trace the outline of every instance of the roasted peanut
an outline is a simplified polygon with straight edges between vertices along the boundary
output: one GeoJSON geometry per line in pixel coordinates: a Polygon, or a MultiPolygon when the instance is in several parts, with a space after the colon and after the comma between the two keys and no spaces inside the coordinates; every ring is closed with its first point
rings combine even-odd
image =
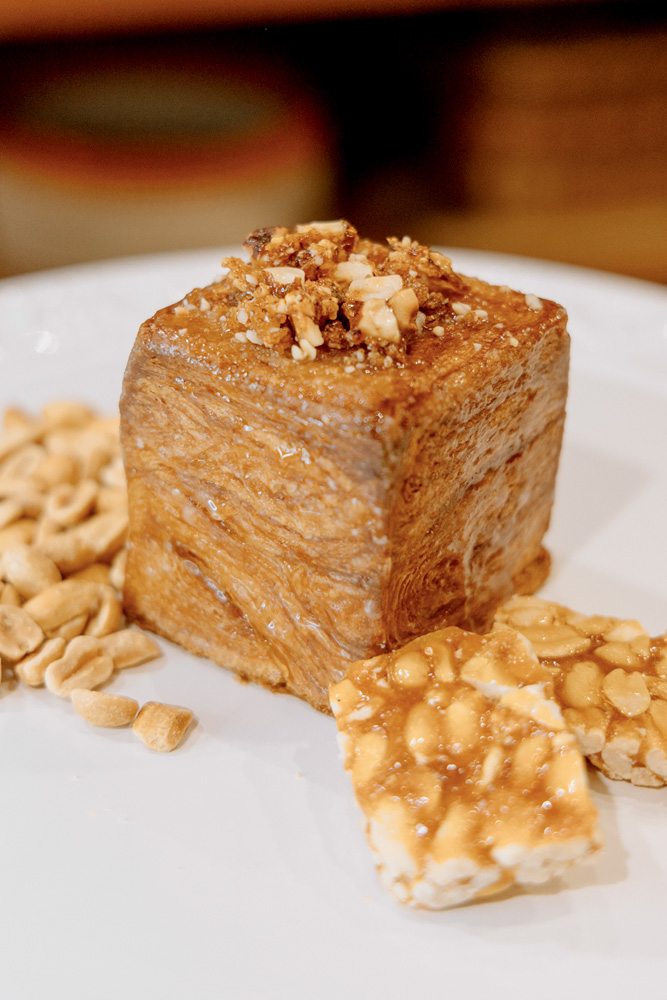
{"type": "Polygon", "coordinates": [[[594,662],[587,659],[576,663],[563,677],[562,690],[562,696],[565,703],[570,707],[583,709],[589,706],[600,706],[602,702],[602,688],[603,674],[601,668],[594,662]]]}
{"type": "Polygon", "coordinates": [[[16,606],[21,606],[21,598],[15,586],[10,583],[0,583],[0,604],[6,604],[16,606]]]}
{"type": "Polygon", "coordinates": [[[0,457],[0,491],[6,488],[5,484],[20,481],[23,488],[34,486],[31,478],[37,468],[46,455],[45,449],[40,445],[28,443],[22,447],[10,453],[2,461],[0,457]]]}
{"type": "Polygon", "coordinates": [[[403,653],[393,662],[388,675],[391,681],[397,686],[410,689],[424,687],[429,675],[429,668],[425,657],[419,653],[410,651],[403,653]]]}
{"type": "Polygon", "coordinates": [[[85,404],[69,400],[58,400],[44,406],[41,415],[44,432],[57,428],[79,428],[87,426],[93,419],[95,415],[93,410],[85,404]]]}
{"type": "Polygon", "coordinates": [[[41,627],[47,635],[60,634],[59,630],[68,623],[85,615],[83,628],[91,635],[101,636],[113,631],[120,625],[122,618],[122,610],[119,599],[111,586],[86,580],[78,580],[68,579],[52,585],[24,604],[25,609],[41,627]]]}
{"type": "Polygon", "coordinates": [[[131,698],[82,688],[75,688],[71,693],[71,701],[77,713],[92,725],[108,728],[115,728],[129,725],[134,720],[139,708],[137,701],[131,698]]]}
{"type": "Polygon", "coordinates": [[[54,562],[47,556],[36,548],[26,545],[18,545],[6,549],[3,555],[2,562],[3,571],[5,580],[14,585],[20,595],[25,599],[30,599],[61,580],[61,574],[54,562]]]}
{"type": "Polygon", "coordinates": [[[371,730],[361,736],[357,742],[355,750],[355,757],[351,765],[352,775],[355,783],[362,784],[371,780],[381,765],[387,752],[387,739],[383,732],[371,730]]]}
{"type": "Polygon", "coordinates": [[[628,717],[640,715],[648,710],[651,703],[651,698],[645,681],[640,673],[626,673],[622,668],[617,668],[605,676],[602,686],[604,694],[619,712],[628,717]]]}
{"type": "Polygon", "coordinates": [[[61,658],[65,651],[66,645],[66,639],[59,637],[48,639],[32,654],[23,658],[16,663],[14,669],[18,677],[25,683],[34,687],[43,685],[45,673],[50,664],[56,660],[61,658]]]}
{"type": "Polygon", "coordinates": [[[37,424],[28,423],[24,425],[15,424],[3,430],[0,434],[0,462],[4,462],[8,457],[23,453],[25,449],[40,437],[41,431],[41,426],[37,424]]]}
{"type": "Polygon", "coordinates": [[[95,583],[110,584],[110,565],[103,563],[95,562],[87,566],[83,569],[68,575],[68,580],[83,580],[95,583]]]}
{"type": "Polygon", "coordinates": [[[65,622],[50,632],[51,635],[65,638],[67,641],[84,633],[88,620],[87,614],[83,613],[65,622]]]}
{"type": "Polygon", "coordinates": [[[80,523],[61,532],[52,534],[40,541],[40,547],[58,566],[62,573],[67,574],[77,571],[96,561],[105,561],[115,555],[124,543],[127,531],[128,521],[126,512],[109,512],[95,515],[80,523]]]}
{"type": "Polygon", "coordinates": [[[436,707],[420,701],[412,706],[406,718],[403,738],[410,752],[418,763],[426,762],[434,755],[442,740],[443,717],[436,707]]]}
{"type": "Polygon", "coordinates": [[[34,537],[35,531],[35,520],[27,518],[22,518],[5,528],[0,530],[0,553],[4,553],[7,549],[16,545],[30,543],[34,537]]]}
{"type": "Polygon", "coordinates": [[[112,561],[109,573],[109,582],[117,591],[122,592],[124,586],[127,557],[127,549],[123,548],[114,557],[112,561]]]}
{"type": "Polygon", "coordinates": [[[150,749],[162,752],[169,752],[175,749],[183,738],[193,719],[193,714],[190,709],[156,702],[148,702],[142,706],[133,724],[133,731],[144,744],[150,749]]]}
{"type": "Polygon", "coordinates": [[[104,650],[112,656],[116,670],[124,669],[136,666],[155,658],[160,655],[160,649],[156,642],[146,633],[133,629],[124,629],[104,635],[100,640],[104,650]]]}
{"type": "Polygon", "coordinates": [[[125,493],[127,488],[127,483],[123,461],[121,455],[116,455],[111,459],[109,463],[102,468],[99,473],[99,481],[104,486],[120,493],[125,493]]]}
{"type": "Polygon", "coordinates": [[[550,625],[544,625],[523,627],[519,630],[530,642],[537,656],[543,659],[550,659],[568,656],[586,651],[590,645],[589,637],[580,634],[576,629],[565,624],[554,623],[550,625]]]}
{"type": "Polygon", "coordinates": [[[77,462],[74,456],[66,454],[51,454],[45,453],[36,464],[32,474],[32,480],[37,488],[47,492],[63,484],[73,485],[77,480],[79,475],[77,462]]]}
{"type": "Polygon", "coordinates": [[[95,506],[98,489],[97,483],[91,479],[82,479],[75,485],[64,483],[54,488],[49,495],[44,506],[44,512],[46,517],[59,528],[68,527],[81,521],[91,513],[95,506]]]}
{"type": "Polygon", "coordinates": [[[0,604],[0,658],[15,662],[37,648],[43,640],[44,636],[43,631],[30,615],[22,608],[7,604],[0,604]]]}
{"type": "Polygon", "coordinates": [[[18,500],[12,497],[11,499],[0,500],[0,529],[5,528],[19,519],[23,513],[23,506],[18,500]]]}
{"type": "Polygon", "coordinates": [[[113,660],[109,654],[105,653],[98,639],[90,636],[80,636],[70,640],[62,657],[52,662],[45,671],[44,679],[47,689],[62,698],[69,697],[75,688],[94,688],[106,682],[112,675],[114,668],[113,660]]]}

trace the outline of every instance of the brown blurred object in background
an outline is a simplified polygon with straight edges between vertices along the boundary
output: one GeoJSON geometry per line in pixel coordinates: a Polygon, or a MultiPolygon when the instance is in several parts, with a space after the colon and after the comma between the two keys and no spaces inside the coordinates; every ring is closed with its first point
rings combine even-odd
{"type": "Polygon", "coordinates": [[[256,226],[335,216],[347,216],[371,238],[408,234],[423,242],[543,257],[667,282],[667,14],[642,0],[379,0],[358,14],[349,0],[325,0],[298,13],[295,1],[263,0],[260,8],[242,0],[229,7],[219,0],[138,9],[114,0],[93,8],[75,0],[56,0],[63,19],[42,0],[34,0],[42,18],[31,33],[26,18],[14,13],[0,51],[0,82],[5,100],[0,125],[0,274],[122,254],[239,242],[256,226]],[[66,31],[118,33],[66,42],[66,31]],[[176,34],[177,24],[199,30],[176,34]]]}
{"type": "Polygon", "coordinates": [[[318,101],[277,58],[251,66],[203,42],[188,44],[162,38],[137,44],[91,43],[46,47],[26,65],[16,65],[10,73],[11,102],[4,117],[0,147],[0,267],[10,273],[129,254],[237,243],[257,226],[329,215],[334,177],[331,133],[327,118],[318,101]]]}
{"type": "MultiPolygon", "coordinates": [[[[461,62],[463,86],[458,113],[447,125],[457,131],[456,145],[461,184],[459,204],[416,223],[429,241],[556,259],[667,282],[667,29],[627,26],[613,31],[602,23],[574,36],[534,33],[531,37],[503,38],[468,48],[461,62]]],[[[441,156],[446,157],[451,146],[448,133],[441,134],[441,156]]]]}

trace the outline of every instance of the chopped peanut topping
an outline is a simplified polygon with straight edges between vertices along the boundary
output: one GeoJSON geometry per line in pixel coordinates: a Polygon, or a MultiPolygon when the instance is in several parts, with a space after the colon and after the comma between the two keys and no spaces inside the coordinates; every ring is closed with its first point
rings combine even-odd
{"type": "MultiPolygon", "coordinates": [[[[304,363],[317,359],[319,349],[336,351],[367,347],[364,366],[384,367],[404,357],[407,339],[440,329],[438,318],[465,314],[470,308],[457,301],[466,290],[465,282],[452,269],[450,261],[441,254],[409,240],[388,239],[386,246],[361,239],[354,228],[343,219],[297,226],[294,230],[278,228],[255,231],[244,243],[252,258],[249,262],[233,257],[222,261],[228,272],[216,290],[206,290],[207,315],[221,323],[221,332],[239,342],[264,346],[304,363]]],[[[186,301],[174,307],[175,315],[185,315],[189,308],[186,301]]]]}
{"type": "Polygon", "coordinates": [[[667,784],[667,636],[652,638],[638,622],[602,616],[584,616],[559,605],[533,597],[515,597],[496,612],[496,621],[515,628],[530,641],[537,655],[553,676],[555,697],[561,706],[565,720],[578,739],[582,753],[609,778],[655,787],[667,784]]]}
{"type": "Polygon", "coordinates": [[[343,680],[329,689],[346,768],[367,821],[367,836],[382,880],[400,901],[432,908],[451,906],[519,884],[541,882],[594,852],[600,846],[595,810],[589,798],[584,762],[555,702],[551,700],[551,675],[539,662],[526,642],[511,629],[499,629],[484,637],[450,627],[415,640],[399,651],[352,664],[343,680]]]}

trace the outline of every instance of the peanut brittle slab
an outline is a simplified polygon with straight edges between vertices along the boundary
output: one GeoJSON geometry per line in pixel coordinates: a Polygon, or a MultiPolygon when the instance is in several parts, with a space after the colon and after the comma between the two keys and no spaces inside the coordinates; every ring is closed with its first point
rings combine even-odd
{"type": "Polygon", "coordinates": [[[413,641],[400,650],[351,665],[342,681],[332,686],[329,692],[345,763],[366,822],[366,833],[381,879],[399,901],[430,908],[443,908],[502,891],[509,886],[543,882],[596,852],[600,845],[596,811],[589,797],[585,763],[552,695],[551,676],[517,632],[499,628],[484,637],[451,626],[413,641]]]}

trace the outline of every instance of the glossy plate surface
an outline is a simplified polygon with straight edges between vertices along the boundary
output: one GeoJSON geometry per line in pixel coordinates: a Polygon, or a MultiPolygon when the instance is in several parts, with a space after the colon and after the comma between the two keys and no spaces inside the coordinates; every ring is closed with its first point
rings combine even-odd
{"type": "MultiPolygon", "coordinates": [[[[591,778],[608,849],[600,862],[533,891],[441,913],[410,911],[393,902],[378,884],[338,754],[334,723],[293,698],[238,684],[229,673],[163,642],[164,658],[119,675],[112,690],[192,707],[200,722],[181,749],[164,756],[147,751],[129,731],[94,730],[49,692],[19,688],[0,698],[0,993],[9,1000],[140,998],[313,998],[417,1000],[428,997],[508,1000],[661,994],[667,967],[667,792],[591,778]]],[[[585,611],[639,618],[654,635],[667,628],[667,288],[545,262],[452,250],[454,268],[562,302],[570,310],[573,356],[569,412],[555,512],[548,540],[555,564],[544,595],[585,611]]],[[[124,364],[139,323],[157,309],[215,278],[223,250],[110,262],[0,282],[0,407],[13,403],[35,408],[56,397],[77,396],[110,413],[117,403],[124,364]]]]}

